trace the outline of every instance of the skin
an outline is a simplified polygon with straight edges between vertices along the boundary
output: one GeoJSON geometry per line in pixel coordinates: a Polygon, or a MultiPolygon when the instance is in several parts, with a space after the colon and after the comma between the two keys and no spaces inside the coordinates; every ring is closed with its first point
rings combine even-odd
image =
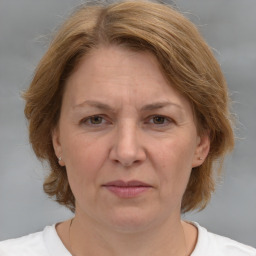
{"type": "MultiPolygon", "coordinates": [[[[72,251],[77,255],[157,255],[161,256],[170,255],[185,255],[191,253],[195,245],[197,237],[197,229],[190,224],[182,222],[180,214],[181,202],[192,168],[201,165],[208,154],[210,143],[207,135],[199,136],[197,130],[192,109],[187,99],[176,91],[165,78],[155,57],[148,52],[135,52],[116,46],[109,46],[93,50],[81,62],[66,84],[59,123],[53,133],[53,143],[56,155],[63,157],[59,164],[66,166],[69,182],[76,200],[76,210],[71,232],[72,251]],[[144,193],[132,198],[121,198],[107,190],[103,185],[113,180],[138,180],[151,185],[144,193]]],[[[57,231],[67,249],[71,250],[68,234],[69,221],[57,225],[57,231]]]]}

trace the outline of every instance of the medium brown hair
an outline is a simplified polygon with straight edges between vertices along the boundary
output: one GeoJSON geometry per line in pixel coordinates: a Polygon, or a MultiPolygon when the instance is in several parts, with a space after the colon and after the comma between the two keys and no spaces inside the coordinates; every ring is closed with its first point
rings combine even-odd
{"type": "Polygon", "coordinates": [[[193,169],[185,192],[183,197],[181,211],[186,212],[197,208],[203,209],[208,202],[214,189],[215,181],[214,163],[219,163],[218,170],[220,170],[224,155],[233,148],[234,138],[230,118],[227,86],[219,65],[208,46],[200,35],[196,27],[181,14],[169,6],[162,4],[145,1],[125,1],[112,4],[89,4],[81,7],[71,15],[67,21],[63,24],[37,68],[30,86],[24,95],[26,101],[25,114],[29,122],[29,137],[34,151],[38,158],[49,162],[51,170],[44,183],[44,191],[61,204],[65,205],[73,211],[75,210],[75,199],[69,185],[65,167],[59,166],[52,144],[52,132],[58,123],[60,112],[65,82],[78,65],[79,61],[92,49],[105,45],[119,45],[135,51],[149,51],[157,58],[166,77],[174,87],[190,101],[194,111],[199,134],[208,131],[210,138],[210,152],[202,165],[193,169]]]}

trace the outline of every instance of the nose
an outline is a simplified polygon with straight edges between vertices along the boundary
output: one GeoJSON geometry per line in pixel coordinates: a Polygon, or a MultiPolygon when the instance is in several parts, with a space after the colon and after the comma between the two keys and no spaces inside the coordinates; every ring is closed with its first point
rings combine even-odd
{"type": "Polygon", "coordinates": [[[139,135],[139,128],[135,126],[137,125],[135,124],[131,124],[125,123],[127,124],[122,124],[122,126],[117,128],[117,129],[114,136],[114,142],[110,152],[110,159],[115,162],[119,163],[125,167],[127,167],[131,166],[136,163],[140,163],[144,161],[146,158],[146,153],[141,142],[141,139],[139,135]]]}

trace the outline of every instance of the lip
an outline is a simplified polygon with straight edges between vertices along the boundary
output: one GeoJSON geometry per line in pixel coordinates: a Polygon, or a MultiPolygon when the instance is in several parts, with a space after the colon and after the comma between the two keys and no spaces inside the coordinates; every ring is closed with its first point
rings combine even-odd
{"type": "Polygon", "coordinates": [[[144,193],[152,188],[152,186],[146,183],[140,181],[134,180],[128,181],[116,180],[107,183],[102,186],[106,188],[106,189],[114,194],[119,197],[124,198],[131,198],[136,197],[144,193]]]}

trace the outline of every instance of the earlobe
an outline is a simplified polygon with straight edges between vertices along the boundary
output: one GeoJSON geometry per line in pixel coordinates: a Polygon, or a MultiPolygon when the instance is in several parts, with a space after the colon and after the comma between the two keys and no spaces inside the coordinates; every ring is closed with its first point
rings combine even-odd
{"type": "Polygon", "coordinates": [[[60,140],[59,130],[57,126],[56,128],[53,129],[52,134],[52,142],[54,149],[57,160],[58,158],[59,165],[64,166],[65,166],[65,163],[62,156],[62,148],[60,140]]]}
{"type": "Polygon", "coordinates": [[[210,148],[210,140],[209,133],[205,132],[207,133],[205,133],[198,137],[198,143],[196,148],[194,157],[192,165],[192,168],[197,167],[203,164],[203,163],[208,155],[210,148]]]}

